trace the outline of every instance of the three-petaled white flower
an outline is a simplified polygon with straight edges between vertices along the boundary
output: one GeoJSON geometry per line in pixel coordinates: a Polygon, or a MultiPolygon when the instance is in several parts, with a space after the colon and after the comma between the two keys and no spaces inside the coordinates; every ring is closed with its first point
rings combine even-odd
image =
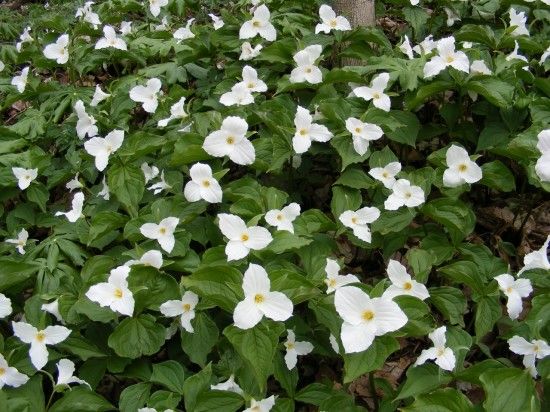
{"type": "Polygon", "coordinates": [[[241,53],[239,59],[240,60],[246,61],[251,60],[259,55],[263,47],[260,43],[254,47],[249,43],[251,42],[244,42],[241,46],[241,53]]]}
{"type": "Polygon", "coordinates": [[[102,179],[102,187],[100,191],[98,192],[97,196],[100,197],[101,197],[105,200],[109,200],[110,198],[110,191],[106,180],[106,176],[104,175],[102,179]]]}
{"type": "Polygon", "coordinates": [[[148,187],[148,190],[151,190],[156,195],[165,190],[172,188],[172,186],[170,185],[165,181],[164,170],[163,170],[160,175],[160,181],[148,187]]]}
{"type": "Polygon", "coordinates": [[[154,113],[158,106],[158,96],[161,90],[162,85],[160,80],[157,78],[152,78],[147,81],[146,86],[139,85],[132,88],[129,93],[131,100],[141,103],[144,110],[149,113],[154,113]]]}
{"type": "Polygon", "coordinates": [[[245,295],[244,300],[240,301],[235,308],[233,318],[236,327],[243,329],[250,329],[260,322],[264,316],[276,321],[284,321],[292,316],[293,308],[292,302],[283,292],[271,291],[270,280],[267,273],[264,268],[256,264],[251,263],[244,274],[242,286],[245,295]]]}
{"type": "Polygon", "coordinates": [[[346,285],[353,283],[359,283],[360,281],[356,276],[351,274],[343,275],[339,275],[340,268],[336,260],[327,258],[325,267],[326,277],[323,282],[327,285],[327,289],[326,293],[329,294],[346,285]]]}
{"type": "Polygon", "coordinates": [[[540,58],[539,63],[540,65],[544,65],[546,61],[550,55],[550,46],[548,46],[546,50],[543,53],[540,58]]]}
{"type": "Polygon", "coordinates": [[[225,23],[224,22],[222,19],[214,14],[210,13],[211,14],[208,14],[211,19],[213,23],[214,30],[218,30],[223,27],[225,23]]]}
{"type": "Polygon", "coordinates": [[[195,202],[202,199],[209,203],[218,203],[222,201],[223,192],[217,180],[212,176],[212,170],[209,165],[201,163],[196,163],[191,167],[189,171],[191,179],[186,185],[184,189],[184,197],[190,202],[195,202]]]}
{"type": "Polygon", "coordinates": [[[242,83],[238,83],[233,85],[230,91],[225,93],[221,95],[219,100],[222,105],[226,106],[231,106],[235,105],[242,106],[252,104],[254,101],[254,97],[247,87],[242,83]]]}
{"type": "Polygon", "coordinates": [[[114,130],[107,134],[104,138],[97,136],[90,139],[84,143],[84,147],[87,153],[94,157],[97,170],[102,171],[106,168],[110,155],[117,151],[122,145],[124,138],[124,130],[114,130]]]}
{"type": "Polygon", "coordinates": [[[541,155],[537,161],[535,165],[535,171],[540,180],[544,182],[550,182],[550,129],[545,129],[538,134],[537,148],[541,153],[541,155]]]}
{"type": "Polygon", "coordinates": [[[83,7],[78,8],[76,12],[75,17],[82,17],[82,20],[89,23],[93,25],[95,30],[101,23],[98,14],[92,11],[91,6],[95,3],[92,1],[87,1],[83,7]]]}
{"type": "Polygon", "coordinates": [[[68,48],[69,42],[69,37],[67,33],[63,35],[59,36],[55,43],[50,44],[45,47],[43,51],[44,56],[49,59],[54,60],[59,64],[63,64],[67,63],[69,56],[68,48]]]}
{"type": "Polygon", "coordinates": [[[470,74],[473,75],[490,75],[492,74],[491,70],[487,67],[486,63],[482,60],[475,60],[471,63],[470,70],[470,74]]]}
{"type": "Polygon", "coordinates": [[[247,227],[244,221],[238,216],[230,214],[218,214],[219,223],[219,227],[223,235],[228,238],[228,242],[225,248],[225,251],[228,261],[241,259],[247,256],[251,250],[260,250],[266,247],[273,239],[269,231],[263,227],[257,226],[247,227]]]}
{"type": "Polygon", "coordinates": [[[426,286],[412,279],[410,275],[402,264],[396,260],[390,259],[387,268],[387,273],[389,278],[392,283],[384,292],[382,296],[392,300],[395,296],[408,295],[416,297],[421,300],[425,300],[430,296],[426,286]]]}
{"type": "Polygon", "coordinates": [[[76,126],[77,135],[80,139],[84,139],[86,136],[91,137],[98,135],[98,129],[95,118],[87,114],[84,104],[82,100],[78,100],[75,104],[74,108],[78,119],[76,126]]]}
{"type": "Polygon", "coordinates": [[[391,189],[396,181],[395,176],[400,172],[402,167],[400,162],[389,162],[386,166],[382,167],[376,167],[371,169],[368,173],[375,179],[381,182],[386,188],[391,189]]]}
{"type": "Polygon", "coordinates": [[[294,202],[280,209],[275,209],[268,211],[265,215],[265,220],[269,225],[277,227],[277,230],[281,230],[288,231],[294,234],[294,228],[292,223],[300,214],[301,206],[294,202]]]}
{"type": "Polygon", "coordinates": [[[25,322],[12,322],[13,331],[15,336],[21,340],[22,342],[30,344],[29,357],[30,355],[31,362],[35,367],[38,370],[42,369],[47,363],[49,354],[46,345],[55,345],[65,340],[70,335],[71,330],[63,326],[56,325],[54,326],[49,326],[42,330],[39,330],[35,327],[25,322]]]}
{"type": "Polygon", "coordinates": [[[517,36],[524,35],[529,36],[529,31],[526,26],[527,18],[525,15],[525,12],[521,11],[522,12],[516,12],[515,8],[510,8],[509,12],[510,26],[515,26],[514,30],[509,34],[512,36],[517,36]]]}
{"type": "Polygon", "coordinates": [[[85,295],[92,301],[96,302],[102,307],[108,307],[112,310],[128,316],[132,316],[134,309],[135,302],[132,292],[129,290],[127,278],[130,272],[130,267],[122,265],[111,270],[107,281],[91,286],[85,295]]]}
{"type": "Polygon", "coordinates": [[[442,326],[432,331],[428,336],[435,346],[428,349],[423,350],[415,362],[414,366],[422,365],[428,360],[433,360],[440,368],[451,372],[455,368],[456,360],[454,353],[450,347],[446,347],[446,326],[442,326]]]}
{"type": "Polygon", "coordinates": [[[356,211],[348,210],[343,212],[339,217],[339,219],[343,225],[353,230],[353,234],[358,238],[370,244],[372,237],[371,231],[368,226],[368,224],[372,223],[378,219],[380,215],[380,210],[375,207],[364,207],[356,211]]]}
{"type": "Polygon", "coordinates": [[[77,221],[82,216],[82,212],[84,201],[84,194],[81,192],[77,192],[74,196],[71,204],[72,208],[67,212],[63,212],[59,211],[55,213],[55,216],[65,215],[69,222],[73,223],[77,221]]]}
{"type": "Polygon", "coordinates": [[[304,153],[311,147],[312,141],[322,142],[326,142],[332,139],[333,135],[326,126],[313,123],[313,118],[308,110],[298,105],[294,121],[296,131],[292,140],[294,151],[299,154],[304,153]]]}
{"type": "Polygon", "coordinates": [[[29,66],[23,68],[20,75],[14,76],[11,81],[11,85],[12,85],[16,87],[19,93],[23,93],[26,87],[27,82],[28,80],[29,66]]]}
{"type": "Polygon", "coordinates": [[[186,99],[185,97],[181,97],[179,101],[172,105],[170,109],[170,117],[164,119],[158,120],[158,127],[166,127],[168,123],[172,120],[177,119],[185,119],[188,115],[184,107],[186,99]]]}
{"type": "Polygon", "coordinates": [[[262,5],[255,9],[252,19],[244,22],[239,31],[239,39],[248,39],[259,35],[267,41],[275,41],[277,36],[275,28],[270,21],[270,12],[266,5],[262,5]]]}
{"type": "Polygon", "coordinates": [[[132,22],[130,21],[122,21],[120,24],[120,28],[119,30],[122,35],[127,35],[131,33],[132,31],[132,22]]]}
{"type": "Polygon", "coordinates": [[[178,44],[182,41],[187,39],[194,38],[195,34],[192,32],[190,28],[195,19],[191,18],[186,22],[186,26],[182,27],[178,29],[174,32],[173,36],[177,41],[178,44]]]}
{"type": "Polygon", "coordinates": [[[251,400],[250,408],[245,409],[243,412],[268,412],[272,409],[275,404],[275,397],[276,396],[272,395],[269,397],[258,401],[253,398],[251,400]]]}
{"type": "Polygon", "coordinates": [[[69,386],[71,383],[82,384],[86,385],[91,388],[88,382],[79,378],[74,376],[75,368],[75,364],[71,360],[67,359],[60,359],[57,364],[58,374],[56,385],[65,385],[69,386]]]}
{"type": "Polygon", "coordinates": [[[228,379],[227,381],[219,383],[215,385],[211,385],[210,388],[212,390],[228,391],[238,393],[236,394],[242,395],[243,391],[241,387],[235,382],[235,378],[232,374],[228,379]]]}
{"type": "Polygon", "coordinates": [[[174,231],[179,223],[179,218],[175,217],[168,217],[161,220],[158,224],[150,223],[146,223],[141,226],[140,229],[141,234],[147,238],[157,240],[163,250],[169,253],[173,250],[175,243],[174,231]]]}
{"type": "Polygon", "coordinates": [[[411,185],[410,181],[406,179],[398,179],[392,186],[392,192],[388,197],[384,203],[385,210],[396,210],[403,206],[412,207],[418,206],[425,202],[425,194],[422,188],[415,185],[411,185]]]}
{"type": "Polygon", "coordinates": [[[242,81],[238,83],[244,86],[250,93],[255,92],[260,92],[258,93],[266,92],[268,89],[266,83],[260,79],[258,77],[257,71],[252,67],[247,65],[243,68],[242,73],[242,81]]]}
{"type": "Polygon", "coordinates": [[[30,26],[27,26],[23,31],[21,34],[19,39],[20,41],[16,43],[16,50],[18,53],[21,52],[22,46],[25,43],[29,43],[35,40],[31,37],[29,32],[32,30],[30,26]]]}
{"type": "Polygon", "coordinates": [[[412,46],[411,45],[410,41],[407,35],[404,35],[404,39],[402,43],[399,46],[400,51],[406,55],[410,59],[414,59],[414,55],[412,46]]]}
{"type": "Polygon", "coordinates": [[[468,58],[464,52],[460,51],[455,51],[455,38],[451,36],[438,40],[437,45],[438,55],[431,58],[431,60],[425,64],[423,71],[424,78],[428,78],[436,75],[449,66],[468,74],[470,65],[468,58]]]}
{"type": "Polygon", "coordinates": [[[0,318],[4,318],[10,314],[12,313],[12,309],[11,300],[7,297],[4,294],[0,293],[0,318]]]}
{"type": "Polygon", "coordinates": [[[160,310],[163,315],[169,317],[173,317],[180,316],[180,322],[182,327],[189,333],[193,333],[194,329],[190,321],[195,318],[195,308],[198,303],[199,299],[198,295],[191,291],[185,291],[181,300],[170,300],[160,305],[160,310]]]}
{"type": "Polygon", "coordinates": [[[422,55],[426,55],[431,53],[437,46],[437,42],[433,40],[433,35],[431,34],[425,38],[422,42],[417,45],[413,47],[413,51],[422,56],[422,55]]]}
{"type": "Polygon", "coordinates": [[[374,106],[387,112],[390,112],[391,102],[390,97],[386,94],[384,92],[386,88],[390,77],[388,73],[381,73],[374,77],[370,87],[364,86],[355,88],[352,93],[356,96],[368,101],[372,100],[374,106]]]}
{"type": "Polygon", "coordinates": [[[287,332],[287,339],[284,344],[286,351],[284,358],[286,365],[289,370],[293,369],[297,363],[297,357],[298,355],[302,356],[311,353],[314,348],[310,342],[304,341],[296,341],[296,337],[294,331],[289,329],[287,332]]]}
{"type": "Polygon", "coordinates": [[[550,270],[550,263],[548,258],[547,250],[550,242],[550,235],[548,235],[546,240],[540,249],[529,253],[526,255],[524,257],[523,263],[524,265],[518,273],[517,276],[520,276],[524,271],[534,269],[539,269],[550,270]]]}
{"type": "Polygon", "coordinates": [[[322,50],[322,45],[310,45],[299,51],[292,57],[298,66],[292,70],[289,79],[291,83],[296,83],[307,82],[313,84],[318,84],[322,82],[322,72],[315,64],[316,60],[321,56],[322,50]]]}
{"type": "Polygon", "coordinates": [[[84,186],[79,180],[79,173],[77,172],[74,178],[67,182],[65,186],[71,193],[74,190],[83,188],[84,186]]]}
{"type": "Polygon", "coordinates": [[[41,305],[41,310],[42,310],[54,316],[59,322],[64,323],[63,319],[59,311],[59,301],[60,300],[56,299],[49,303],[45,303],[41,305]]]}
{"type": "Polygon", "coordinates": [[[508,342],[510,350],[515,353],[524,356],[523,363],[526,368],[533,377],[537,377],[536,360],[544,358],[550,355],[550,347],[545,340],[533,340],[530,342],[524,338],[516,335],[509,339],[508,342]]]}
{"type": "Polygon", "coordinates": [[[25,247],[26,246],[28,238],[28,232],[23,228],[18,234],[16,239],[6,239],[5,242],[8,243],[15,244],[17,249],[20,254],[25,254],[24,246],[25,247]]]}
{"type": "Polygon", "coordinates": [[[509,317],[514,320],[518,318],[523,308],[522,299],[527,297],[532,293],[533,289],[529,279],[514,279],[514,277],[508,274],[501,274],[494,278],[497,282],[501,291],[507,296],[507,309],[509,317]]]}
{"type": "Polygon", "coordinates": [[[144,161],[141,165],[141,169],[144,175],[145,182],[146,184],[153,179],[158,176],[160,172],[158,168],[155,166],[150,166],[145,162],[144,161]]]}
{"type": "Polygon", "coordinates": [[[127,46],[125,41],[120,37],[118,37],[114,28],[109,25],[103,26],[104,37],[101,38],[96,42],[95,49],[115,48],[121,50],[127,50],[127,46]]]}
{"type": "Polygon", "coordinates": [[[464,148],[457,146],[453,144],[446,152],[446,162],[448,168],[444,171],[443,178],[443,185],[449,187],[456,187],[466,183],[472,184],[482,179],[482,170],[475,162],[471,160],[467,152],[464,148]]]}
{"type": "MultiPolygon", "coordinates": [[[[508,61],[515,60],[519,60],[527,63],[530,61],[523,55],[519,54],[519,45],[516,39],[514,42],[514,48],[512,52],[506,56],[505,60],[508,61]]],[[[528,66],[525,66],[524,69],[528,71],[528,66]]]]}
{"type": "Polygon", "coordinates": [[[28,169],[17,167],[12,167],[12,172],[17,180],[18,187],[22,190],[26,189],[30,186],[31,182],[37,178],[38,174],[38,169],[28,169]]]}
{"type": "Polygon", "coordinates": [[[149,0],[149,9],[151,14],[155,17],[156,17],[160,14],[161,8],[167,5],[168,5],[169,0],[149,0]]]}
{"type": "Polygon", "coordinates": [[[341,339],[345,353],[352,353],[364,351],[372,345],[374,338],[399,329],[407,323],[408,319],[406,315],[396,303],[390,299],[381,297],[371,299],[367,293],[357,287],[351,286],[345,286],[336,290],[334,301],[336,310],[343,320],[341,331],[341,339]]]}
{"type": "Polygon", "coordinates": [[[320,6],[319,15],[321,19],[321,23],[317,24],[315,30],[316,35],[321,32],[328,34],[332,30],[342,31],[346,31],[351,30],[351,26],[349,22],[345,17],[341,16],[337,16],[333,9],[328,5],[325,4],[320,6]]]}
{"type": "Polygon", "coordinates": [[[378,125],[363,122],[357,118],[351,117],[346,120],[346,128],[352,135],[354,150],[360,155],[364,155],[368,150],[369,142],[381,138],[384,132],[378,125]]]}
{"type": "Polygon", "coordinates": [[[6,360],[2,354],[0,354],[0,371],[3,373],[0,373],[0,390],[5,385],[16,388],[20,386],[25,384],[29,379],[27,375],[20,373],[15,367],[10,367],[6,360]]]}
{"type": "Polygon", "coordinates": [[[155,267],[156,269],[160,269],[162,267],[163,263],[162,253],[157,250],[151,250],[144,253],[139,260],[131,260],[127,261],[124,265],[126,266],[141,265],[155,267]]]}
{"type": "Polygon", "coordinates": [[[210,155],[216,157],[228,156],[234,163],[241,165],[248,165],[253,163],[255,159],[255,149],[251,142],[245,137],[248,130],[248,124],[244,119],[234,116],[229,116],[223,120],[222,124],[220,129],[209,134],[205,139],[202,148],[210,155]]]}

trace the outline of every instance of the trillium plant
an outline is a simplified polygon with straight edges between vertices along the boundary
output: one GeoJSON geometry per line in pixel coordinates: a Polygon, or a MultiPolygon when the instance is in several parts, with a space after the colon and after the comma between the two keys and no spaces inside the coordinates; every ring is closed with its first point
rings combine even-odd
{"type": "Polygon", "coordinates": [[[548,249],[550,242],[550,1],[300,0],[54,0],[2,2],[0,15],[0,411],[202,412],[382,411],[531,412],[548,410],[550,381],[550,263],[548,249]]]}

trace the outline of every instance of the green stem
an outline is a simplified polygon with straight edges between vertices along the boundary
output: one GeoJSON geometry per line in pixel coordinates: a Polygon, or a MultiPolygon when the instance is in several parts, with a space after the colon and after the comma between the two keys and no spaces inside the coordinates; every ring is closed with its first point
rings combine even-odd
{"type": "Polygon", "coordinates": [[[379,409],[379,401],[376,392],[375,384],[374,379],[374,372],[370,371],[372,372],[369,372],[369,390],[374,403],[374,412],[377,412],[379,409]]]}

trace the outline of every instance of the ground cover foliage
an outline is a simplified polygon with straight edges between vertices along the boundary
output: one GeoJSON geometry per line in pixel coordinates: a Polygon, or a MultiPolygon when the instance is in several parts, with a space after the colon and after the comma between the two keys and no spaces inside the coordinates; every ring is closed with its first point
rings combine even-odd
{"type": "Polygon", "coordinates": [[[377,1],[377,27],[352,29],[321,1],[270,0],[263,3],[247,1],[113,0],[84,3],[52,1],[48,4],[8,4],[0,9],[0,238],[0,409],[4,411],[294,411],[530,411],[547,410],[550,378],[548,257],[550,157],[549,5],[547,1],[377,1]]]}

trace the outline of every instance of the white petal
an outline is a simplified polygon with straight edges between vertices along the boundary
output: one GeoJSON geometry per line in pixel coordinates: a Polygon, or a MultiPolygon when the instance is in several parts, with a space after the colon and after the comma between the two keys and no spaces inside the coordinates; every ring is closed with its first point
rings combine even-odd
{"type": "Polygon", "coordinates": [[[38,332],[37,328],[27,323],[23,322],[12,322],[12,326],[13,330],[15,336],[25,343],[30,343],[34,341],[35,337],[38,332]]]}
{"type": "Polygon", "coordinates": [[[48,359],[48,351],[45,344],[41,344],[34,342],[30,345],[29,355],[32,363],[35,367],[38,370],[42,369],[47,363],[48,359]]]}
{"type": "Polygon", "coordinates": [[[241,259],[247,256],[250,250],[249,248],[244,245],[242,241],[238,240],[230,240],[225,247],[225,251],[228,261],[237,260],[241,259]]]}
{"type": "Polygon", "coordinates": [[[256,250],[260,250],[266,247],[273,239],[270,232],[266,229],[262,227],[256,226],[248,228],[248,232],[249,238],[248,240],[244,242],[245,246],[251,249],[256,250]]]}
{"type": "Polygon", "coordinates": [[[341,339],[345,353],[353,353],[365,351],[372,345],[375,337],[373,327],[369,324],[352,325],[351,323],[343,322],[341,330],[341,339]]]}
{"type": "Polygon", "coordinates": [[[449,348],[445,348],[443,354],[438,356],[435,360],[435,362],[440,368],[448,371],[452,371],[454,368],[456,363],[456,359],[454,354],[452,350],[449,348]]]}
{"type": "Polygon", "coordinates": [[[334,299],[335,309],[343,320],[348,323],[354,325],[362,324],[363,320],[362,315],[365,310],[369,310],[372,308],[371,304],[371,300],[367,294],[357,287],[351,286],[345,286],[336,290],[334,299]]]}
{"type": "Polygon", "coordinates": [[[54,345],[52,344],[57,344],[67,339],[71,332],[71,330],[63,326],[55,325],[46,327],[43,331],[45,335],[45,339],[44,340],[45,344],[54,345]]]}
{"type": "Polygon", "coordinates": [[[270,292],[264,295],[265,300],[260,304],[258,306],[265,316],[276,321],[284,321],[291,317],[293,310],[293,306],[292,302],[286,295],[281,292],[270,292]]]}
{"type": "Polygon", "coordinates": [[[244,221],[239,217],[235,215],[227,214],[221,213],[223,214],[218,214],[219,226],[222,233],[225,236],[229,239],[232,240],[240,239],[241,235],[247,231],[247,227],[244,221]]]}
{"type": "Polygon", "coordinates": [[[249,329],[253,327],[258,323],[259,323],[263,316],[263,313],[259,310],[257,306],[254,302],[253,298],[246,298],[246,299],[238,303],[234,311],[233,318],[235,326],[241,329],[249,329]]]}
{"type": "Polygon", "coordinates": [[[263,267],[259,265],[251,263],[247,269],[244,274],[242,287],[246,297],[252,296],[253,297],[257,294],[264,294],[269,293],[270,289],[270,281],[267,273],[263,267]]]}

